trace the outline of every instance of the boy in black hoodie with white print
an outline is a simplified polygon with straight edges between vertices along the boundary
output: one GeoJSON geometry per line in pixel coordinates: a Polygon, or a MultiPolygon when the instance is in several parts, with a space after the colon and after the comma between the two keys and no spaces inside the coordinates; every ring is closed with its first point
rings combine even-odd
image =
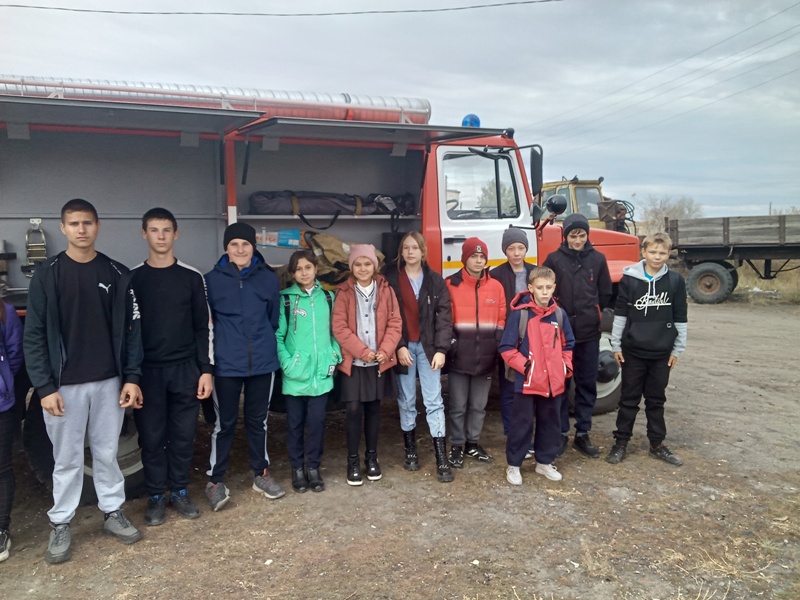
{"type": "Polygon", "coordinates": [[[664,232],[647,236],[642,242],[643,260],[624,269],[616,303],[611,343],[615,358],[622,368],[622,385],[620,402],[614,434],[615,443],[605,461],[616,465],[625,458],[642,395],[645,397],[645,411],[647,419],[647,436],[650,442],[649,455],[679,467],[683,462],[662,443],[667,434],[664,416],[665,392],[671,370],[686,347],[687,325],[687,308],[685,280],[676,272],[670,271],[666,263],[672,246],[671,240],[664,232]]]}

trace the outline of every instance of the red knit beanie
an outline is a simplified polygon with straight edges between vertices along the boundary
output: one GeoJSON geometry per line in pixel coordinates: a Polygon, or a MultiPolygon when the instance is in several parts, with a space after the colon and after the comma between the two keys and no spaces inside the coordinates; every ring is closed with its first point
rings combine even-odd
{"type": "Polygon", "coordinates": [[[485,243],[477,237],[471,237],[464,241],[462,247],[461,263],[466,264],[468,258],[474,254],[483,254],[488,262],[488,249],[485,243]]]}

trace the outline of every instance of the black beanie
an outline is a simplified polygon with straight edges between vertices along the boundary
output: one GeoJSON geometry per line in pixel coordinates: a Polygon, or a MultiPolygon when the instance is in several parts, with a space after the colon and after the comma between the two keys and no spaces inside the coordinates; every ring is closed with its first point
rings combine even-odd
{"type": "Polygon", "coordinates": [[[250,225],[239,221],[228,226],[225,230],[223,240],[223,249],[226,250],[229,243],[235,239],[241,239],[249,242],[255,249],[256,245],[256,230],[250,225]]]}
{"type": "Polygon", "coordinates": [[[588,236],[590,230],[589,223],[586,217],[579,213],[575,213],[565,217],[563,224],[563,237],[566,239],[571,230],[578,229],[582,229],[586,231],[588,236]]]}

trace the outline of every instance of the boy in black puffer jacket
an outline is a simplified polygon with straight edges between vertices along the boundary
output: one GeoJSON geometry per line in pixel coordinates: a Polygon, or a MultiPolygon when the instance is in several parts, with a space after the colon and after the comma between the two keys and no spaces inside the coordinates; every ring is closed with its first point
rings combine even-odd
{"type": "MultiPolygon", "coordinates": [[[[589,240],[589,223],[585,216],[576,213],[566,217],[563,224],[564,241],[558,249],[547,256],[543,265],[552,269],[556,274],[556,301],[567,313],[575,338],[575,345],[573,349],[575,437],[573,447],[587,457],[598,458],[600,454],[589,438],[592,414],[597,398],[596,380],[599,354],[599,340],[601,336],[601,316],[612,295],[612,284],[605,256],[594,248],[589,240]]],[[[569,440],[569,405],[567,388],[562,399],[561,412],[561,445],[558,456],[563,456],[569,440]]]]}

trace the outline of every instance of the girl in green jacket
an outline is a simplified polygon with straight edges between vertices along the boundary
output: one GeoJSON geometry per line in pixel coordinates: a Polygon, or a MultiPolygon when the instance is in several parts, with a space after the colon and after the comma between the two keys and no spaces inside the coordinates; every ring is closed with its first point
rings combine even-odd
{"type": "Polygon", "coordinates": [[[335,368],[341,360],[341,349],[331,333],[332,294],[323,290],[316,278],[318,260],[311,250],[299,250],[291,256],[287,269],[294,277],[295,283],[280,293],[282,302],[277,335],[278,355],[282,372],[282,391],[285,397],[287,418],[287,442],[292,470],[292,488],[301,494],[309,488],[316,492],[324,491],[324,483],[319,471],[324,435],[324,425],[328,395],[333,388],[335,368]],[[304,436],[306,424],[308,428],[308,435],[304,436]]]}

